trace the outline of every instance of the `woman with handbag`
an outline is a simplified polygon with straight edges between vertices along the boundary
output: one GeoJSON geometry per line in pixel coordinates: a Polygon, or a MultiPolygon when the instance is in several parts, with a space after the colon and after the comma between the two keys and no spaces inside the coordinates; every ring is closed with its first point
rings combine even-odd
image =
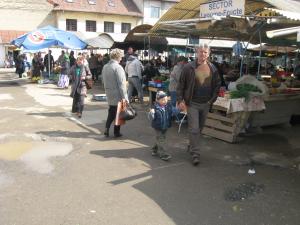
{"type": "Polygon", "coordinates": [[[71,92],[70,96],[73,98],[72,113],[76,113],[79,118],[81,118],[84,107],[84,100],[87,94],[87,89],[86,85],[85,80],[89,78],[89,75],[87,75],[86,70],[83,64],[83,57],[78,57],[76,61],[76,64],[71,68],[69,74],[71,78],[72,76],[72,85],[71,92]]]}
{"type": "MultiPolygon", "coordinates": [[[[109,135],[109,131],[111,124],[116,118],[117,111],[119,102],[123,103],[128,102],[127,90],[126,85],[126,76],[123,67],[119,64],[122,59],[124,55],[123,50],[119,49],[113,49],[110,54],[110,61],[104,66],[102,71],[103,81],[109,107],[108,111],[108,115],[106,123],[106,128],[104,134],[107,138],[109,135]]],[[[121,137],[122,135],[120,132],[120,125],[114,125],[114,137],[121,137]]]]}

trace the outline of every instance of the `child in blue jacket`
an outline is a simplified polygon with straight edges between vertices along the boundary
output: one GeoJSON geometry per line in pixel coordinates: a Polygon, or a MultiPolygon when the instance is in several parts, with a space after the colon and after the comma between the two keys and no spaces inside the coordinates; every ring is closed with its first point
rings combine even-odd
{"type": "Polygon", "coordinates": [[[162,160],[167,161],[171,159],[171,155],[170,154],[166,152],[166,135],[167,131],[171,126],[173,111],[172,107],[170,103],[168,103],[168,98],[165,92],[161,91],[158,91],[156,97],[156,101],[154,104],[153,108],[150,110],[149,115],[149,119],[151,120],[151,124],[155,131],[156,135],[156,143],[152,149],[152,155],[155,156],[159,156],[162,160]]]}

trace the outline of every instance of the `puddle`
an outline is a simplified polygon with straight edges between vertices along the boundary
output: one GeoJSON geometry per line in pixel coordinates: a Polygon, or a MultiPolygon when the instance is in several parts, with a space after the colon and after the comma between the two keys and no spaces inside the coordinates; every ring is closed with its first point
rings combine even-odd
{"type": "Polygon", "coordinates": [[[13,161],[17,161],[19,160],[24,163],[27,168],[36,172],[44,174],[50,173],[54,170],[54,166],[50,162],[51,157],[64,156],[68,155],[73,149],[72,143],[56,142],[26,141],[12,141],[10,142],[0,144],[0,160],[13,161]]]}
{"type": "Polygon", "coordinates": [[[0,144],[0,158],[1,160],[14,161],[19,159],[22,155],[28,151],[30,151],[33,146],[34,145],[30,142],[7,142],[9,143],[0,144]]]}

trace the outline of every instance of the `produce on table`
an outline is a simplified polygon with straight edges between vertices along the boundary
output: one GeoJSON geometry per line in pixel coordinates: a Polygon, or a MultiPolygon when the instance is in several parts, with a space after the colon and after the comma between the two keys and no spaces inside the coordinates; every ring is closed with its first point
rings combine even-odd
{"type": "Polygon", "coordinates": [[[237,90],[233,91],[230,92],[230,97],[231,99],[242,98],[248,99],[249,97],[249,93],[252,92],[262,93],[262,91],[256,86],[251,84],[247,84],[248,83],[244,84],[239,84],[236,86],[237,90]]]}
{"type": "Polygon", "coordinates": [[[153,76],[153,81],[158,82],[162,82],[167,80],[168,78],[164,76],[155,76],[154,78],[153,76]]]}

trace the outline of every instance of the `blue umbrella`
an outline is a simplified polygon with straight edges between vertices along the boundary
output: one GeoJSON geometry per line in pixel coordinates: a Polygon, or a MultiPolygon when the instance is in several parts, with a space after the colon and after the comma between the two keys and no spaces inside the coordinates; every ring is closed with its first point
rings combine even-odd
{"type": "Polygon", "coordinates": [[[87,44],[81,40],[75,35],[73,33],[61,30],[51,26],[48,26],[41,28],[25,34],[22,36],[18,38],[13,40],[11,43],[12,44],[18,47],[19,47],[23,46],[25,49],[30,50],[37,50],[56,46],[57,47],[67,48],[74,49],[82,49],[86,48],[87,44]]]}

